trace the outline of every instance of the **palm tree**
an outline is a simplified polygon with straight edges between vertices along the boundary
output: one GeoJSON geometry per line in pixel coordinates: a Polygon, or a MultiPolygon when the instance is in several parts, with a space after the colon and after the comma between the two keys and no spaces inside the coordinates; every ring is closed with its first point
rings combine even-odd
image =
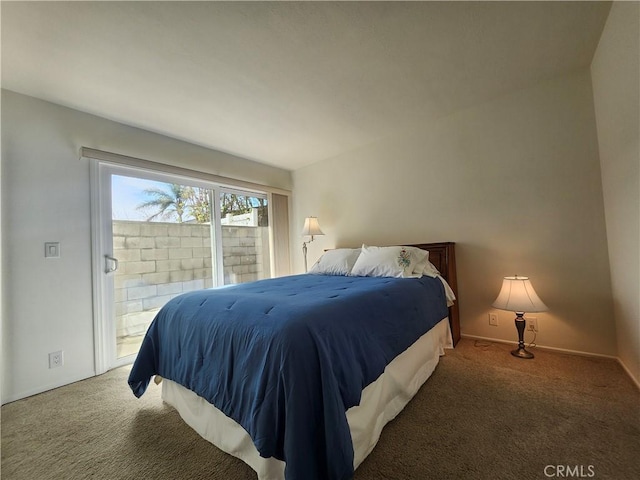
{"type": "Polygon", "coordinates": [[[176,218],[179,223],[183,222],[185,214],[188,213],[189,200],[194,195],[193,188],[177,184],[168,184],[170,191],[166,191],[159,188],[153,188],[145,189],[144,193],[152,197],[151,199],[140,204],[136,208],[140,210],[154,208],[156,211],[147,218],[146,221],[151,221],[155,219],[159,219],[168,220],[176,218]]]}

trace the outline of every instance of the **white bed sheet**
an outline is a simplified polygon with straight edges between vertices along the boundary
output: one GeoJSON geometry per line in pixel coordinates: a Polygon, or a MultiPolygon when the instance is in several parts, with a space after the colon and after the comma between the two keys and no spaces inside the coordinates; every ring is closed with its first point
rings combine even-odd
{"type": "MultiPolygon", "coordinates": [[[[448,318],[445,318],[390,363],[378,379],[363,390],[360,405],[350,408],[347,412],[347,419],[350,427],[354,449],[354,468],[358,467],[374,448],[385,425],[398,415],[434,371],[445,348],[454,348],[448,318]]],[[[264,458],[260,456],[249,435],[241,426],[207,401],[184,387],[172,381],[164,379],[162,383],[162,399],[176,409],[186,423],[204,438],[222,450],[242,460],[258,473],[258,480],[283,480],[285,462],[272,458],[264,458]]]]}

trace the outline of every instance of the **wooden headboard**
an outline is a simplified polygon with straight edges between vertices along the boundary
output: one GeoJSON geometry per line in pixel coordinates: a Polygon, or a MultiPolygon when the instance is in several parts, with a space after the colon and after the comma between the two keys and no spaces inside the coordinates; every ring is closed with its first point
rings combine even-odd
{"type": "Polygon", "coordinates": [[[440,243],[433,243],[408,245],[429,251],[429,261],[436,267],[455,293],[457,301],[449,309],[449,318],[454,346],[458,343],[460,336],[459,309],[459,295],[457,283],[457,279],[455,255],[455,242],[444,242],[440,243]]]}

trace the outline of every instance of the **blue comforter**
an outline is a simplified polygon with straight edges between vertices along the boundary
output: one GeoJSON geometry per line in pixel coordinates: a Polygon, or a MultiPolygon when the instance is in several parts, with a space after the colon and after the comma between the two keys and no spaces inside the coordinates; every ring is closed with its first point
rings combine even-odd
{"type": "Polygon", "coordinates": [[[288,480],[341,480],[353,477],[353,448],[345,411],[359,403],[362,390],[382,374],[387,364],[448,314],[443,284],[435,278],[408,279],[311,275],[297,275],[183,294],[171,300],[160,310],[147,332],[129,378],[129,385],[138,398],[144,393],[152,376],[156,374],[179,383],[204,398],[242,426],[251,436],[260,455],[286,461],[285,475],[288,480]]]}

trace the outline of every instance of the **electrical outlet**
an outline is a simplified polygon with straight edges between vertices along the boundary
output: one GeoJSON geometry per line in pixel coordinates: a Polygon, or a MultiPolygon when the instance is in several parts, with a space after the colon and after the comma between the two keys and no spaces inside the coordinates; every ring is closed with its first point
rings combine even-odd
{"type": "Polygon", "coordinates": [[[498,315],[495,313],[489,313],[489,324],[493,326],[498,326],[498,315]]]}
{"type": "Polygon", "coordinates": [[[63,351],[56,351],[58,352],[53,352],[49,354],[49,367],[50,369],[59,367],[63,366],[64,362],[63,351]]]}
{"type": "Polygon", "coordinates": [[[526,321],[527,331],[539,332],[538,331],[538,324],[537,317],[526,317],[526,321]]]}

